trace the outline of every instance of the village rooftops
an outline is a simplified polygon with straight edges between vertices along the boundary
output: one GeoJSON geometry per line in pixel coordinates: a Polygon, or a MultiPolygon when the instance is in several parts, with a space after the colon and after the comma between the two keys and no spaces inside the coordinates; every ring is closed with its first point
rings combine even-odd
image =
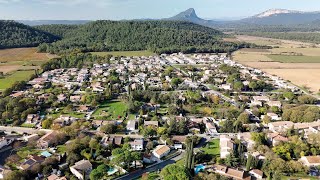
{"type": "Polygon", "coordinates": [[[87,170],[91,168],[92,168],[92,163],[91,165],[90,161],[86,160],[83,160],[76,162],[75,165],[72,166],[73,169],[74,167],[74,169],[82,171],[83,170],[87,170]]]}
{"type": "Polygon", "coordinates": [[[158,121],[144,121],[144,125],[147,126],[151,126],[158,127],[159,123],[158,121]]]}

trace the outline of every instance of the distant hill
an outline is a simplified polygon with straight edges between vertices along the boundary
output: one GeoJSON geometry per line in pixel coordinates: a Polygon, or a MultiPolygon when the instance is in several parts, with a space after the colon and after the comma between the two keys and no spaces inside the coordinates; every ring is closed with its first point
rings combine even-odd
{"type": "Polygon", "coordinates": [[[184,52],[228,52],[234,50],[243,46],[243,44],[239,44],[222,42],[221,40],[224,35],[223,33],[217,30],[188,22],[176,21],[99,21],[95,21],[86,24],[65,34],[64,38],[60,41],[51,44],[41,45],[38,50],[54,53],[62,53],[76,50],[84,52],[99,51],[123,51],[148,50],[159,53],[166,52],[166,53],[183,51],[184,52]]]}
{"type": "Polygon", "coordinates": [[[185,21],[195,23],[200,25],[209,26],[209,27],[215,25],[220,24],[220,22],[211,20],[206,20],[198,17],[195,11],[195,9],[191,8],[178,14],[170,18],[162,19],[164,20],[181,21],[185,21]]]}
{"type": "Polygon", "coordinates": [[[320,20],[320,12],[307,12],[297,11],[282,9],[271,9],[253,16],[239,20],[226,21],[222,21],[206,20],[198,17],[194,9],[191,8],[187,10],[180,13],[175,16],[162,20],[183,21],[192,22],[197,24],[220,29],[239,30],[243,30],[250,29],[254,30],[258,29],[265,28],[272,30],[276,29],[280,27],[284,28],[287,30],[293,29],[298,30],[308,29],[313,28],[313,29],[317,28],[320,29],[313,24],[315,21],[317,25],[320,20]]]}
{"type": "Polygon", "coordinates": [[[23,24],[31,26],[49,25],[57,24],[68,25],[75,25],[84,24],[90,22],[89,20],[17,20],[17,22],[23,23],[23,24]]]}
{"type": "Polygon", "coordinates": [[[51,34],[31,27],[14,21],[0,20],[0,48],[7,48],[24,47],[28,47],[37,46],[42,43],[50,43],[59,40],[59,38],[58,37],[51,34]]]}
{"type": "Polygon", "coordinates": [[[280,9],[271,9],[260,14],[247,18],[240,20],[239,22],[252,24],[265,25],[295,25],[309,23],[318,20],[320,20],[320,12],[308,12],[296,11],[280,9]]]}

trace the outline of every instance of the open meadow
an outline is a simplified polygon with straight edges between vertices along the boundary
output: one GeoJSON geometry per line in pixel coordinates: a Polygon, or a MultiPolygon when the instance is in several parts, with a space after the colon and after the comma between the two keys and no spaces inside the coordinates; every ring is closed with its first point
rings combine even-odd
{"type": "Polygon", "coordinates": [[[27,80],[31,77],[32,74],[34,74],[34,70],[24,70],[22,71],[16,71],[6,75],[5,77],[1,78],[0,79],[0,91],[2,91],[7,88],[12,87],[10,86],[16,82],[16,81],[20,81],[27,80]]]}
{"type": "Polygon", "coordinates": [[[244,41],[261,45],[266,45],[274,47],[274,48],[266,50],[267,49],[243,49],[233,53],[233,60],[248,66],[260,69],[268,73],[276,75],[292,82],[292,83],[302,87],[302,86],[310,88],[311,92],[318,93],[320,89],[320,48],[310,43],[306,43],[294,41],[282,40],[268,38],[264,38],[247,36],[236,36],[238,41],[244,41]]]}
{"type": "Polygon", "coordinates": [[[45,63],[47,61],[54,56],[50,55],[49,55],[45,53],[37,53],[37,49],[35,48],[14,48],[12,49],[6,49],[0,50],[0,73],[4,75],[0,77],[0,91],[1,91],[11,86],[14,82],[19,81],[28,80],[31,75],[33,74],[35,69],[39,69],[41,64],[45,63]]]}

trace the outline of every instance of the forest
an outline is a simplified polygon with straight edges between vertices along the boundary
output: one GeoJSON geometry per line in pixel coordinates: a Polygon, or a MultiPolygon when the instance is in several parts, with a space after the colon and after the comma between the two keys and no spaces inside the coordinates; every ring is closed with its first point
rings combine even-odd
{"type": "Polygon", "coordinates": [[[186,53],[199,52],[231,52],[240,48],[245,48],[255,46],[251,44],[241,43],[223,42],[222,39],[225,35],[221,32],[217,30],[188,22],[172,21],[109,21],[101,20],[82,25],[77,28],[73,26],[58,26],[52,25],[38,28],[54,33],[58,36],[63,36],[62,40],[51,44],[45,43],[40,45],[38,48],[40,52],[47,52],[57,54],[72,52],[74,50],[78,50],[81,52],[86,52],[117,51],[130,51],[147,50],[158,53],[168,53],[179,52],[181,51],[186,53]]]}
{"type": "Polygon", "coordinates": [[[0,20],[0,49],[8,48],[25,47],[32,47],[37,46],[42,43],[50,43],[59,40],[59,38],[58,37],[51,34],[31,27],[14,21],[0,20]]]}
{"type": "Polygon", "coordinates": [[[46,25],[34,26],[35,28],[49,33],[59,37],[59,38],[63,38],[63,37],[67,36],[68,33],[70,33],[70,31],[74,30],[80,27],[80,25],[71,25],[57,24],[54,24],[50,25],[46,25]]]}

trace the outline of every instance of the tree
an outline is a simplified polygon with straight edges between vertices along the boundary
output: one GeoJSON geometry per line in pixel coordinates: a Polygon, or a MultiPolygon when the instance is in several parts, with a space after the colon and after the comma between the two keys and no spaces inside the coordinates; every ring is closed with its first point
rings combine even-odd
{"type": "Polygon", "coordinates": [[[187,140],[186,154],[185,167],[190,174],[193,174],[194,170],[194,162],[195,158],[193,150],[193,146],[194,142],[192,137],[192,140],[187,140]]]}
{"type": "Polygon", "coordinates": [[[109,168],[104,164],[99,165],[96,169],[94,169],[92,170],[90,174],[90,180],[99,180],[103,178],[103,177],[107,172],[109,168]]]}
{"type": "Polygon", "coordinates": [[[152,150],[154,148],[154,144],[153,141],[148,141],[147,146],[146,144],[146,148],[149,150],[152,150]]]}
{"type": "Polygon", "coordinates": [[[294,93],[292,92],[285,92],[284,91],[283,96],[290,101],[292,101],[295,97],[294,93]]]}
{"type": "Polygon", "coordinates": [[[262,120],[264,124],[266,124],[270,123],[272,119],[271,118],[270,116],[265,115],[262,120]]]}
{"type": "Polygon", "coordinates": [[[242,113],[238,116],[237,120],[244,124],[246,124],[250,123],[250,117],[248,113],[244,112],[242,113]]]}
{"type": "Polygon", "coordinates": [[[240,81],[238,81],[234,83],[234,89],[237,91],[241,91],[244,87],[243,83],[240,81]]]}
{"type": "Polygon", "coordinates": [[[260,133],[252,132],[251,134],[251,138],[257,145],[257,146],[261,145],[265,145],[266,143],[267,142],[265,133],[260,133]]]}
{"type": "Polygon", "coordinates": [[[249,84],[249,88],[250,88],[254,91],[258,88],[258,84],[254,81],[251,81],[249,84]]]}
{"type": "Polygon", "coordinates": [[[246,166],[246,171],[250,171],[254,164],[254,157],[250,154],[249,154],[247,159],[246,166]]]}
{"type": "Polygon", "coordinates": [[[150,126],[142,128],[142,133],[145,138],[148,138],[156,135],[157,133],[157,131],[152,127],[148,127],[150,126]]]}
{"type": "Polygon", "coordinates": [[[182,80],[179,78],[173,78],[171,81],[171,85],[174,87],[178,87],[178,85],[182,83],[182,80]]]}
{"type": "Polygon", "coordinates": [[[187,171],[186,168],[180,166],[175,164],[171,164],[166,166],[165,166],[161,171],[160,175],[162,179],[167,180],[174,180],[172,179],[179,180],[189,180],[189,176],[187,171]]]}
{"type": "Polygon", "coordinates": [[[114,124],[110,123],[111,124],[103,125],[100,129],[100,131],[104,132],[102,133],[110,134],[114,134],[116,132],[117,128],[118,127],[114,124]]]}
{"type": "Polygon", "coordinates": [[[239,165],[239,158],[235,156],[236,155],[232,152],[226,156],[225,163],[227,166],[236,167],[239,165]]]}
{"type": "Polygon", "coordinates": [[[43,121],[42,122],[42,128],[46,129],[50,129],[51,126],[53,122],[52,119],[47,119],[43,121]]]}

